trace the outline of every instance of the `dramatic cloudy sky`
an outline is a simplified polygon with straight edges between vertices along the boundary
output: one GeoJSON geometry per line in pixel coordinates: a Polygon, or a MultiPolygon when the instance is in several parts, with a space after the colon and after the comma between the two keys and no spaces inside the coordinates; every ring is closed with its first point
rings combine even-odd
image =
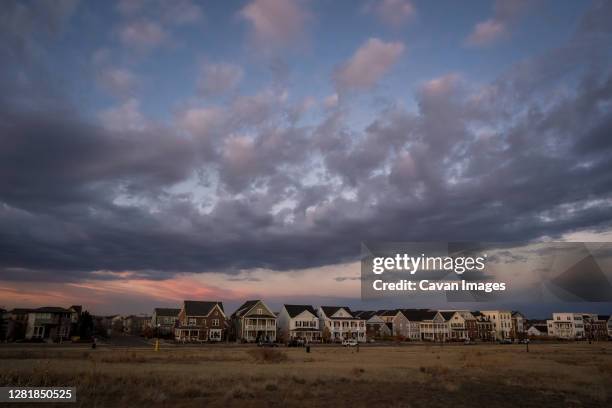
{"type": "Polygon", "coordinates": [[[612,2],[507,0],[456,2],[406,0],[354,1],[308,0],[255,0],[219,2],[136,0],[115,2],[39,1],[3,1],[0,12],[0,306],[82,303],[96,313],[148,311],[154,305],[174,305],[183,299],[222,299],[232,306],[246,298],[261,297],[275,304],[291,299],[313,303],[340,302],[359,306],[358,260],[361,241],[443,241],[612,240],[612,2]]]}

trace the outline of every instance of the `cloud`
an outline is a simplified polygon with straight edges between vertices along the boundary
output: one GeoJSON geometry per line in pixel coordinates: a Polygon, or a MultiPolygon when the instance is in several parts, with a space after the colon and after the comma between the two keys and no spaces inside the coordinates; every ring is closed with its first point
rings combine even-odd
{"type": "Polygon", "coordinates": [[[488,46],[500,40],[509,34],[510,31],[528,5],[528,2],[521,0],[496,0],[495,4],[493,17],[487,20],[477,23],[472,31],[466,39],[466,45],[474,47],[481,47],[488,46]]]}
{"type": "Polygon", "coordinates": [[[204,96],[212,96],[224,94],[235,89],[239,84],[244,76],[244,72],[241,67],[233,64],[225,63],[207,63],[202,66],[200,75],[198,79],[197,87],[200,94],[204,96]]]}
{"type": "Polygon", "coordinates": [[[285,46],[291,44],[302,35],[309,17],[309,13],[302,7],[298,1],[286,0],[253,0],[242,9],[239,14],[244,19],[250,23],[257,43],[264,48],[272,46],[285,46]]]}
{"type": "Polygon", "coordinates": [[[138,20],[123,23],[119,30],[119,38],[123,45],[141,51],[149,51],[161,45],[168,40],[169,35],[163,27],[157,22],[147,19],[140,19],[138,20]]]}
{"type": "Polygon", "coordinates": [[[338,88],[343,90],[354,89],[368,89],[374,86],[392,67],[404,52],[405,48],[401,42],[385,42],[376,38],[370,38],[358,49],[349,60],[336,70],[334,74],[334,80],[338,88]]]}
{"type": "Polygon", "coordinates": [[[145,119],[139,108],[141,103],[136,99],[132,98],[127,100],[119,106],[107,109],[100,112],[99,117],[100,120],[105,127],[111,130],[144,130],[146,125],[145,119]]]}
{"type": "Polygon", "coordinates": [[[119,67],[109,67],[111,66],[99,69],[96,75],[96,80],[100,86],[108,92],[114,95],[124,97],[133,94],[139,84],[139,79],[131,70],[119,67]]]}
{"type": "Polygon", "coordinates": [[[411,19],[415,15],[416,11],[415,7],[411,0],[381,0],[369,4],[366,8],[366,12],[374,12],[382,22],[394,27],[399,27],[411,19]]]}

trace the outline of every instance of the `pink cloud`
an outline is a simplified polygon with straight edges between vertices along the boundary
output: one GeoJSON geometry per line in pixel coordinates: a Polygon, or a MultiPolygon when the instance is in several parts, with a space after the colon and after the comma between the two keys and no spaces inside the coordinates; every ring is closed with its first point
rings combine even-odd
{"type": "Polygon", "coordinates": [[[289,0],[253,0],[240,11],[240,16],[249,22],[252,26],[255,38],[259,45],[268,46],[276,46],[287,45],[301,36],[309,16],[308,12],[303,9],[297,1],[289,0]]]}
{"type": "Polygon", "coordinates": [[[374,86],[392,67],[404,52],[405,48],[401,42],[385,42],[376,38],[370,38],[356,51],[352,57],[335,72],[334,78],[338,88],[343,89],[368,89],[374,86]]]}
{"type": "Polygon", "coordinates": [[[528,3],[524,0],[497,0],[495,3],[493,17],[484,21],[477,23],[472,31],[466,39],[466,45],[476,47],[488,46],[498,41],[509,34],[510,30],[526,7],[528,3]]]}
{"type": "Polygon", "coordinates": [[[411,0],[383,0],[377,2],[369,7],[368,8],[373,10],[379,18],[380,20],[389,25],[397,27],[409,21],[415,14],[416,10],[411,0]]]}

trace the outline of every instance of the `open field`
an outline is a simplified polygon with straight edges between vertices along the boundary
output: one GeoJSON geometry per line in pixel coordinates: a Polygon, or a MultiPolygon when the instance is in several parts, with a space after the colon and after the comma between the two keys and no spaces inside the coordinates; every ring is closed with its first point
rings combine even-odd
{"type": "Polygon", "coordinates": [[[38,347],[34,346],[0,347],[0,386],[76,386],[78,403],[69,406],[95,407],[140,406],[154,407],[229,406],[263,407],[368,406],[401,407],[471,407],[475,406],[512,407],[568,406],[573,407],[612,407],[612,342],[593,344],[532,344],[527,354],[524,345],[451,346],[423,345],[395,347],[362,347],[358,350],[335,347],[313,347],[309,355],[303,349],[207,346],[162,349],[158,352],[143,348],[119,349],[104,346],[94,350],[81,347],[38,347]]]}

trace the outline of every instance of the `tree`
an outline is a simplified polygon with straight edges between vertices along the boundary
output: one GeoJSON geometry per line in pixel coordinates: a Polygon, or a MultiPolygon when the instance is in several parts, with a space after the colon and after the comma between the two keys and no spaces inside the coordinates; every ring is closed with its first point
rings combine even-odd
{"type": "Polygon", "coordinates": [[[84,311],[79,318],[77,325],[77,332],[81,339],[90,339],[92,335],[94,328],[94,323],[93,318],[88,311],[84,311]]]}
{"type": "Polygon", "coordinates": [[[331,332],[328,327],[324,327],[322,334],[322,338],[324,342],[329,342],[331,338],[331,332]]]}

